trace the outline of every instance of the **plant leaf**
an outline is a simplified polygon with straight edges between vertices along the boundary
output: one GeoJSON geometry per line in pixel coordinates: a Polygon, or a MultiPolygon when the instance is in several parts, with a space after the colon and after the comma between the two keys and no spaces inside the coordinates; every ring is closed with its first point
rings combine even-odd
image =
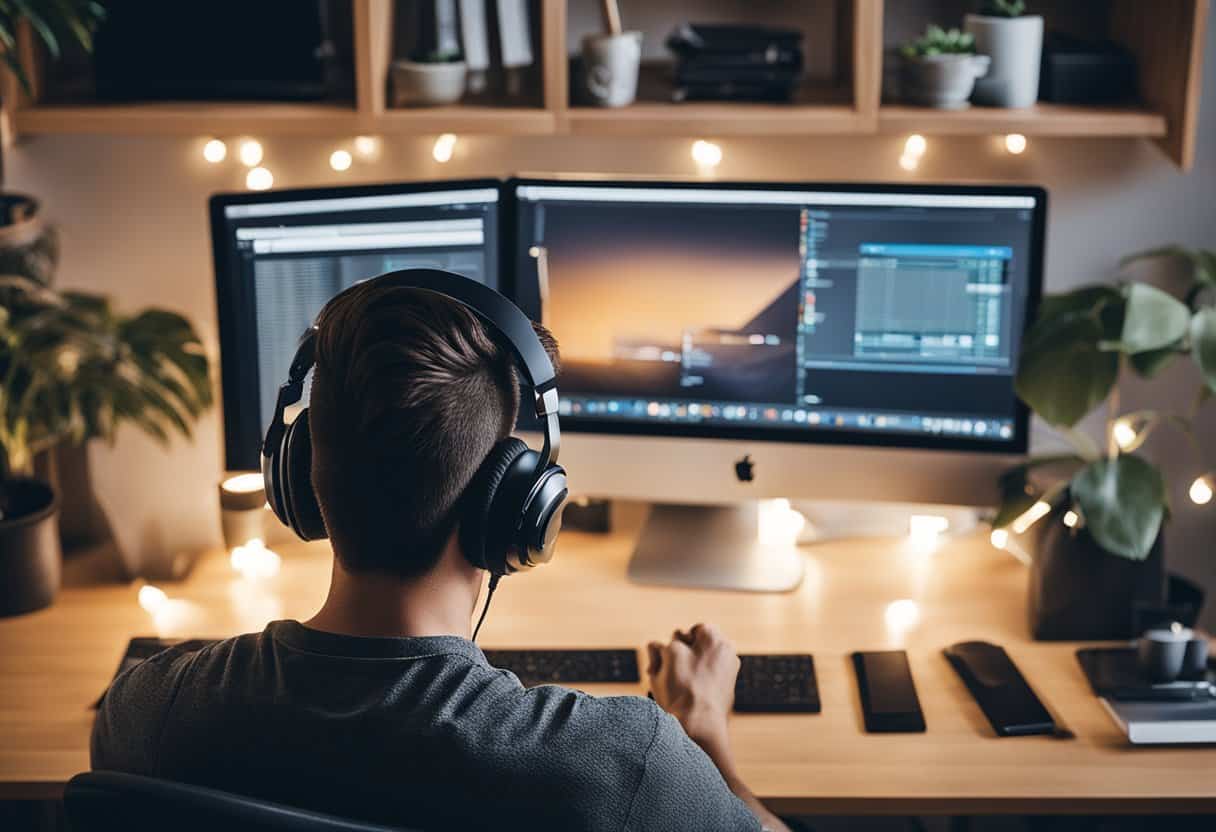
{"type": "Polygon", "coordinates": [[[1108,395],[1117,377],[1119,361],[1117,353],[1102,351],[1098,346],[1103,339],[1103,327],[1096,316],[1065,315],[1035,324],[1023,350],[1015,382],[1015,390],[1025,403],[1049,423],[1070,428],[1108,395]]]}
{"type": "Polygon", "coordinates": [[[1132,354],[1156,350],[1176,344],[1186,335],[1190,322],[1190,311],[1185,304],[1164,291],[1143,283],[1132,283],[1125,288],[1127,301],[1122,331],[1120,349],[1132,354]]]}
{"type": "Polygon", "coordinates": [[[1198,311],[1191,320],[1190,329],[1192,356],[1199,368],[1210,390],[1216,391],[1216,307],[1207,307],[1198,311]]]}
{"type": "Polygon", "coordinates": [[[1142,560],[1147,557],[1158,536],[1166,511],[1165,484],[1157,468],[1135,455],[1124,454],[1112,459],[1104,459],[1090,463],[1076,473],[1071,482],[1072,493],[1083,511],[1088,530],[1101,547],[1113,554],[1133,560],[1142,560]]]}
{"type": "Polygon", "coordinates": [[[1049,295],[1043,298],[1036,315],[1035,324],[1026,335],[1025,343],[1027,348],[1032,347],[1038,336],[1052,332],[1052,324],[1059,324],[1061,318],[1070,316],[1091,317],[1101,323],[1104,340],[1118,340],[1121,335],[1124,320],[1125,304],[1124,293],[1114,286],[1094,285],[1079,288],[1070,292],[1049,295]]]}
{"type": "Polygon", "coordinates": [[[1145,378],[1151,378],[1171,363],[1180,352],[1173,346],[1136,353],[1129,356],[1129,362],[1138,375],[1145,378]]]}

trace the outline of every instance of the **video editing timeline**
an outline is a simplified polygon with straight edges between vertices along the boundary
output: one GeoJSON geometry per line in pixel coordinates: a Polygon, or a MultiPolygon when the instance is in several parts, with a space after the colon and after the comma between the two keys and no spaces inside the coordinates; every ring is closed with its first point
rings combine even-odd
{"type": "Polygon", "coordinates": [[[330,298],[350,285],[388,271],[419,267],[445,269],[472,277],[497,288],[497,187],[292,200],[227,206],[224,212],[241,281],[252,288],[250,305],[255,318],[259,422],[262,427],[272,414],[278,383],[285,376],[302,334],[330,298]]]}
{"type": "Polygon", "coordinates": [[[563,347],[561,412],[573,419],[874,431],[1012,441],[1017,413],[1012,381],[1022,314],[1028,295],[1034,197],[978,194],[890,193],[535,185],[519,185],[519,299],[528,311],[541,313],[563,347]],[[543,269],[544,293],[525,279],[543,269]]]}

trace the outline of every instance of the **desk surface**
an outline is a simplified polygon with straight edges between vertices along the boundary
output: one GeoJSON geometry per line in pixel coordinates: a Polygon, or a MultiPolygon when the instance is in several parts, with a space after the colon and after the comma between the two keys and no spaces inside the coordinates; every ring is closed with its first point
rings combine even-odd
{"type": "MultiPolygon", "coordinates": [[[[887,813],[1094,812],[1216,812],[1216,750],[1212,748],[1131,748],[1091,694],[1073,656],[1076,644],[1036,644],[1027,636],[1024,567],[977,537],[946,542],[933,552],[917,551],[905,541],[855,541],[823,544],[806,549],[807,576],[798,591],[781,596],[643,587],[626,582],[625,570],[634,535],[628,530],[608,535],[566,534],[553,565],[503,582],[480,638],[484,647],[637,647],[701,620],[717,622],[743,652],[807,651],[815,655],[823,708],[820,715],[747,715],[732,719],[733,740],[744,779],[773,809],[785,812],[859,814],[887,813]],[[1076,734],[1076,739],[997,738],[940,652],[949,643],[974,637],[1003,644],[1053,713],[1076,734]],[[907,649],[928,726],[926,735],[866,735],[848,654],[855,649],[907,649]]],[[[201,559],[188,581],[164,586],[172,601],[154,617],[137,605],[137,585],[67,588],[49,610],[0,622],[0,798],[56,798],[71,775],[87,768],[92,713],[88,708],[112,675],[131,635],[222,636],[256,630],[277,617],[306,618],[318,607],[327,586],[329,563],[324,543],[277,546],[284,563],[279,576],[256,583],[236,576],[218,551],[201,559]]],[[[641,686],[587,686],[594,693],[644,692],[641,686]]]]}

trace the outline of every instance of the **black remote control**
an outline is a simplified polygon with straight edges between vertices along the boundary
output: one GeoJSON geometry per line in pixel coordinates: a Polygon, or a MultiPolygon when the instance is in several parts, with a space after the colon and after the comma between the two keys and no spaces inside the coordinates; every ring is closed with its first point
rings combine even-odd
{"type": "Polygon", "coordinates": [[[990,722],[998,737],[1057,734],[1057,726],[1050,714],[1027,683],[1004,649],[997,645],[981,641],[961,642],[945,649],[945,655],[962,679],[990,722]]]}
{"type": "Polygon", "coordinates": [[[858,683],[866,731],[874,733],[905,732],[925,732],[926,726],[905,651],[853,652],[852,657],[858,683]]]}

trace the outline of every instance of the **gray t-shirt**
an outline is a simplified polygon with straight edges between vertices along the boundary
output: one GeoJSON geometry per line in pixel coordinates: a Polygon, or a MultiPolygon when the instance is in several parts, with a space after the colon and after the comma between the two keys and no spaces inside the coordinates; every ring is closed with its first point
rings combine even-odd
{"type": "Polygon", "coordinates": [[[353,818],[429,829],[630,830],[760,830],[758,819],[729,790],[716,768],[673,718],[647,699],[629,696],[598,698],[553,685],[525,689],[512,673],[492,668],[476,644],[458,637],[362,638],[321,632],[292,621],[278,621],[259,634],[242,635],[192,653],[170,648],[117,678],[99,708],[92,739],[92,767],[130,772],[212,787],[353,818]]]}

